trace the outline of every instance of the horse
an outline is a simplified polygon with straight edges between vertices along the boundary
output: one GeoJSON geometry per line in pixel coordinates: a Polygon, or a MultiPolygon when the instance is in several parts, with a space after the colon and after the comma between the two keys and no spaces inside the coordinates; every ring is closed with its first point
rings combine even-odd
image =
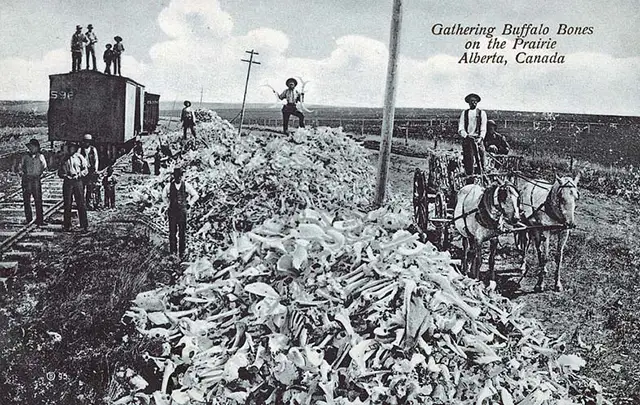
{"type": "Polygon", "coordinates": [[[577,186],[580,178],[580,173],[574,178],[568,176],[562,177],[556,176],[555,183],[550,183],[543,180],[529,180],[519,176],[515,184],[519,192],[523,215],[522,222],[531,227],[528,231],[523,231],[521,237],[523,237],[521,246],[524,256],[524,261],[522,267],[523,275],[526,267],[526,254],[532,238],[535,245],[538,259],[538,265],[540,269],[534,291],[539,292],[543,291],[546,264],[549,254],[550,239],[552,234],[557,234],[557,244],[555,258],[556,271],[555,276],[555,291],[563,291],[559,276],[565,246],[569,236],[569,229],[575,227],[575,209],[579,194],[577,186]],[[544,240],[546,249],[541,250],[541,245],[544,240]],[[543,229],[546,227],[556,227],[559,229],[543,229]]]}
{"type": "Polygon", "coordinates": [[[485,188],[477,184],[470,184],[463,187],[458,191],[453,221],[456,228],[462,237],[464,254],[463,261],[463,272],[467,275],[469,246],[473,247],[473,257],[470,274],[473,278],[478,278],[480,268],[482,264],[482,245],[490,239],[489,272],[490,280],[495,280],[495,258],[498,242],[497,238],[503,231],[505,222],[514,225],[518,223],[520,218],[518,191],[512,183],[506,182],[495,182],[485,188]]]}

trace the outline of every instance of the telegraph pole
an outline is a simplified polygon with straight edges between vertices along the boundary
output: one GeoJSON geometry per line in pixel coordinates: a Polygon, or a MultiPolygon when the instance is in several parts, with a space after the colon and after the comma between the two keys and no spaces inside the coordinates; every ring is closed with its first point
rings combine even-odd
{"type": "Polygon", "coordinates": [[[245,107],[246,98],[251,68],[252,64],[261,64],[253,60],[254,55],[260,55],[252,49],[251,51],[244,51],[250,54],[249,60],[244,59],[240,60],[248,63],[248,69],[245,86],[240,119],[239,130],[238,135],[242,134],[241,133],[243,123],[245,107]]]}
{"type": "Polygon", "coordinates": [[[389,50],[389,58],[388,62],[383,121],[381,132],[381,140],[379,154],[379,160],[375,200],[375,206],[381,206],[384,202],[386,191],[386,186],[392,141],[394,123],[395,105],[397,66],[402,15],[402,0],[393,0],[393,10],[390,33],[389,50]]]}

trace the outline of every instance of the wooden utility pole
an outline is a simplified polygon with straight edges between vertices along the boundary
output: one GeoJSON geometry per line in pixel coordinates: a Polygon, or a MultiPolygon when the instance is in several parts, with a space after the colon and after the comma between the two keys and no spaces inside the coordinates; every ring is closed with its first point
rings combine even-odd
{"type": "Polygon", "coordinates": [[[393,5],[393,12],[390,32],[389,51],[384,109],[383,116],[383,122],[381,132],[381,140],[379,154],[379,160],[375,200],[375,206],[381,206],[384,202],[386,191],[386,186],[392,141],[394,122],[395,106],[396,84],[397,67],[402,16],[402,0],[394,0],[393,5]]]}
{"type": "Polygon", "coordinates": [[[252,49],[251,51],[244,51],[250,54],[250,59],[248,60],[242,59],[242,61],[248,63],[248,69],[245,86],[243,99],[241,113],[238,136],[241,132],[243,123],[245,108],[246,97],[247,93],[248,85],[250,74],[252,64],[261,64],[253,60],[254,55],[260,55],[252,49]]]}

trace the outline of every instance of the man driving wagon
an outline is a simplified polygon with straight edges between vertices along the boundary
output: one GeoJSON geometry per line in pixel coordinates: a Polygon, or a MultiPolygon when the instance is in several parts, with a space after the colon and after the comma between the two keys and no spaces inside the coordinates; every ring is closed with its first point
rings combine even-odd
{"type": "Polygon", "coordinates": [[[467,184],[474,184],[474,175],[479,175],[483,172],[485,164],[485,150],[483,142],[487,132],[487,116],[485,112],[476,107],[481,100],[480,96],[472,92],[465,97],[465,102],[469,103],[469,108],[462,111],[460,117],[458,131],[459,135],[463,138],[462,142],[463,162],[464,170],[467,177],[467,184]]]}

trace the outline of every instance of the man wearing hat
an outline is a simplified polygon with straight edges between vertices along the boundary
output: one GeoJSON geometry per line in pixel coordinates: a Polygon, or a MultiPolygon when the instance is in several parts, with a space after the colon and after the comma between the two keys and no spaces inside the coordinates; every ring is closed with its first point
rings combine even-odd
{"type": "Polygon", "coordinates": [[[168,206],[169,233],[170,253],[175,254],[177,249],[181,259],[184,256],[186,240],[187,210],[199,199],[199,195],[193,187],[182,179],[183,172],[181,168],[175,167],[173,173],[173,178],[169,184],[163,189],[163,197],[168,206]],[[179,246],[176,250],[177,244],[176,235],[179,239],[179,246]]]}
{"type": "Polygon", "coordinates": [[[182,109],[181,116],[181,120],[183,128],[183,139],[187,139],[187,129],[190,129],[192,136],[196,136],[195,128],[196,120],[195,115],[193,111],[190,107],[191,107],[191,102],[185,99],[184,104],[185,107],[182,109]]]}
{"type": "Polygon", "coordinates": [[[86,37],[82,32],[82,26],[78,25],[76,27],[76,31],[73,35],[71,41],[72,65],[72,72],[76,72],[81,70],[82,54],[84,46],[84,43],[88,41],[86,37]]]}
{"type": "MultiPolygon", "coordinates": [[[[484,167],[485,152],[483,144],[483,140],[486,134],[487,124],[487,117],[485,112],[477,108],[477,104],[481,99],[479,95],[472,93],[465,96],[465,102],[469,103],[469,108],[462,111],[460,116],[458,132],[462,138],[463,164],[466,176],[481,173],[484,167]]],[[[471,184],[475,183],[473,177],[468,177],[466,183],[471,184]]]]}
{"type": "Polygon", "coordinates": [[[83,137],[81,144],[80,154],[84,157],[87,163],[88,173],[83,179],[83,186],[87,210],[92,210],[97,208],[99,202],[100,194],[95,194],[95,189],[97,181],[99,164],[99,159],[97,150],[93,144],[92,135],[87,133],[83,137]]]}
{"type": "Polygon", "coordinates": [[[67,232],[71,230],[71,217],[72,205],[74,198],[76,204],[80,225],[83,232],[88,232],[88,227],[87,214],[85,204],[85,199],[83,193],[83,187],[82,178],[86,176],[88,172],[88,166],[86,160],[79,152],[78,145],[74,142],[67,143],[67,156],[58,171],[58,175],[63,179],[63,196],[64,208],[63,231],[67,232]]]}
{"type": "Polygon", "coordinates": [[[96,63],[95,49],[95,45],[98,41],[97,37],[93,29],[93,25],[89,24],[87,27],[87,31],[85,35],[87,42],[85,49],[86,53],[86,69],[89,70],[89,66],[90,54],[93,65],[93,70],[97,70],[96,63]]]}
{"type": "Polygon", "coordinates": [[[36,211],[36,224],[39,226],[44,225],[41,183],[41,177],[47,166],[46,160],[40,149],[40,145],[38,140],[34,138],[29,141],[26,145],[28,149],[29,153],[24,155],[20,164],[22,179],[22,187],[25,215],[26,223],[30,223],[33,219],[31,204],[31,197],[33,197],[36,211]]]}
{"type": "Polygon", "coordinates": [[[125,49],[122,43],[123,39],[119,36],[115,36],[114,39],[115,43],[112,48],[113,52],[113,64],[114,70],[113,74],[116,75],[121,76],[121,56],[125,49]]]}
{"type": "Polygon", "coordinates": [[[508,155],[510,147],[504,136],[496,132],[497,125],[494,120],[487,120],[487,131],[486,135],[484,139],[484,146],[486,150],[490,153],[500,155],[508,155]]]}
{"type": "Polygon", "coordinates": [[[289,119],[291,115],[298,117],[299,121],[299,128],[305,128],[304,119],[304,115],[297,109],[296,104],[299,101],[304,102],[304,92],[303,94],[294,89],[297,85],[297,80],[294,78],[289,78],[286,82],[287,89],[286,89],[280,94],[278,96],[280,100],[286,99],[287,104],[282,107],[283,119],[283,131],[286,135],[288,132],[289,119]]]}

